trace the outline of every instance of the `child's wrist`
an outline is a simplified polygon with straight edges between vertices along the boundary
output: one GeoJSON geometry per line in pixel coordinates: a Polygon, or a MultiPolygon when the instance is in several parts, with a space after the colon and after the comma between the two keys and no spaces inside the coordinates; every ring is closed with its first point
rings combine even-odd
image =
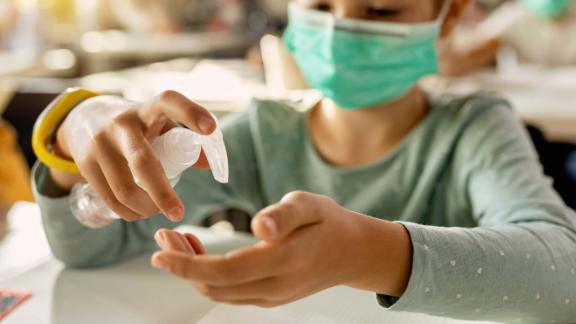
{"type": "Polygon", "coordinates": [[[348,285],[355,288],[391,296],[400,297],[406,289],[411,274],[412,260],[412,243],[407,230],[403,225],[366,216],[362,221],[358,252],[352,262],[356,264],[354,278],[348,285]]]}
{"type": "Polygon", "coordinates": [[[67,173],[58,170],[53,168],[49,168],[49,175],[52,181],[52,185],[57,187],[57,191],[63,196],[69,194],[74,185],[84,180],[80,175],[67,173]]]}

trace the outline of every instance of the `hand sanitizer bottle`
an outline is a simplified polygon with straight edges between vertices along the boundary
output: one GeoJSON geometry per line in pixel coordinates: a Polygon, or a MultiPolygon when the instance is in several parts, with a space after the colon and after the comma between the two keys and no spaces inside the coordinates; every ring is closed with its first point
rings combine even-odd
{"type": "MultiPolygon", "coordinates": [[[[151,145],[153,151],[160,162],[168,179],[173,187],[177,184],[185,170],[196,164],[203,149],[206,156],[214,177],[219,182],[228,183],[228,160],[221,130],[217,127],[213,133],[206,136],[200,135],[186,128],[174,128],[156,139],[151,145]]],[[[102,228],[121,218],[109,208],[88,183],[79,183],[72,189],[70,203],[72,212],[79,222],[90,228],[102,228]]],[[[136,185],[140,183],[139,179],[135,179],[136,185]]]]}

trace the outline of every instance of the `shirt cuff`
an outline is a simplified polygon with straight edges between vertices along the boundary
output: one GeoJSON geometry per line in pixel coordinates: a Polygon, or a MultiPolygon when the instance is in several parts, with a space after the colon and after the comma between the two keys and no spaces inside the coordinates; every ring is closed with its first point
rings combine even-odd
{"type": "Polygon", "coordinates": [[[53,180],[48,169],[44,164],[37,162],[32,169],[32,187],[34,196],[37,203],[41,210],[44,227],[47,232],[58,231],[64,231],[69,234],[76,233],[82,233],[86,231],[86,227],[76,220],[70,209],[70,198],[69,193],[61,189],[53,180]]]}
{"type": "Polygon", "coordinates": [[[394,297],[385,295],[377,294],[377,300],[379,305],[386,308],[389,308],[395,304],[399,299],[398,297],[394,297]]]}
{"type": "Polygon", "coordinates": [[[40,162],[36,162],[32,170],[32,184],[35,196],[42,196],[48,198],[62,198],[68,196],[69,192],[61,188],[56,184],[49,171],[48,167],[40,162]]]}
{"type": "Polygon", "coordinates": [[[422,226],[414,223],[402,222],[397,222],[406,228],[410,236],[413,251],[411,272],[408,284],[406,289],[400,298],[383,295],[377,295],[378,304],[392,311],[410,311],[414,305],[419,305],[419,310],[425,303],[425,299],[426,288],[422,286],[424,267],[423,257],[425,257],[424,251],[428,248],[424,242],[424,239],[421,233],[422,226]]]}

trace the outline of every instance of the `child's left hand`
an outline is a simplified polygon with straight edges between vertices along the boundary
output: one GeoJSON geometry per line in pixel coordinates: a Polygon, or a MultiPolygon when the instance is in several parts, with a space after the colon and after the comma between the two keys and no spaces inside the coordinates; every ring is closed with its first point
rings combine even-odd
{"type": "Polygon", "coordinates": [[[162,250],[152,257],[152,264],[190,282],[199,292],[215,301],[240,305],[253,305],[268,307],[289,303],[330,287],[343,284],[358,288],[400,296],[406,286],[410,271],[411,259],[409,236],[403,226],[359,214],[345,209],[329,198],[308,193],[296,192],[287,195],[278,203],[263,210],[255,216],[252,222],[252,228],[256,236],[263,240],[254,246],[233,251],[223,256],[206,255],[201,244],[194,236],[161,229],[156,235],[156,239],[162,250]]]}

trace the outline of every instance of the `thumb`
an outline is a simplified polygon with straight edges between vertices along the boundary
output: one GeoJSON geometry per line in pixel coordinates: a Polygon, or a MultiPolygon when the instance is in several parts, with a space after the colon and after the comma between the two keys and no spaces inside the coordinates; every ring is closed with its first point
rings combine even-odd
{"type": "Polygon", "coordinates": [[[259,212],[252,220],[252,229],[255,235],[259,238],[266,241],[276,241],[281,240],[299,229],[312,225],[318,224],[322,222],[321,204],[322,198],[316,195],[299,192],[295,192],[287,195],[278,203],[268,207],[259,212]]]}

